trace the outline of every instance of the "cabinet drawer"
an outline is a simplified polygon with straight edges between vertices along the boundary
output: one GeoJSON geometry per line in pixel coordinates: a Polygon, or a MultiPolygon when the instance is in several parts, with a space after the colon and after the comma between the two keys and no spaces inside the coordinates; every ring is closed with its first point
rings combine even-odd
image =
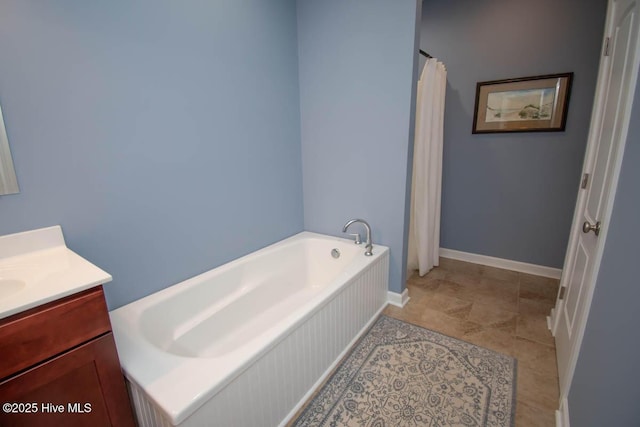
{"type": "Polygon", "coordinates": [[[53,356],[85,342],[110,330],[110,324],[106,304],[101,286],[99,286],[9,317],[0,321],[0,352],[2,359],[0,366],[0,379],[4,378],[53,356]]]}

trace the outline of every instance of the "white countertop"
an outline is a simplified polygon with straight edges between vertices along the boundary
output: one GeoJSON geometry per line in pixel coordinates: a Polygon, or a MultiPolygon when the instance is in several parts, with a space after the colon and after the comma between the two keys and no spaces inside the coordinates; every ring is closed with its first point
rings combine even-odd
{"type": "Polygon", "coordinates": [[[107,282],[112,280],[111,275],[81,257],[66,247],[61,227],[55,226],[26,232],[0,236],[0,319],[107,282]]]}

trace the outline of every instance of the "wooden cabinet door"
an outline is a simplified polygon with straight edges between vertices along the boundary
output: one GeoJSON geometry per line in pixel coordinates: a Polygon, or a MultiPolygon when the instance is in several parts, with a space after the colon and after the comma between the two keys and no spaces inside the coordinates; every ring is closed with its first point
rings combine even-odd
{"type": "Polygon", "coordinates": [[[3,406],[0,412],[0,426],[31,426],[134,426],[130,405],[112,334],[108,333],[102,336],[0,383],[0,402],[3,406]]]}

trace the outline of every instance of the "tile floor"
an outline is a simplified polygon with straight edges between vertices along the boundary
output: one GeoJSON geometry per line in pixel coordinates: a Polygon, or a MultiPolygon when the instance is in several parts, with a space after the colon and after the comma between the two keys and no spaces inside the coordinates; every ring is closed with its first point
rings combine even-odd
{"type": "Polygon", "coordinates": [[[554,339],[547,327],[546,318],[554,304],[558,286],[557,280],[448,259],[441,258],[440,265],[422,278],[415,274],[407,281],[411,301],[403,308],[389,306],[385,309],[384,314],[503,353],[508,354],[518,359],[516,427],[541,426],[555,426],[554,414],[559,397],[554,339]]]}

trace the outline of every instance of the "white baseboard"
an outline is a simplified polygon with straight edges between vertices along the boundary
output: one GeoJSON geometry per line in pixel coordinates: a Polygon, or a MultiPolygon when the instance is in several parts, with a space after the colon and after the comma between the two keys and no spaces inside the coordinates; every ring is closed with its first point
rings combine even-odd
{"type": "Polygon", "coordinates": [[[555,337],[556,320],[557,322],[556,313],[556,309],[555,307],[551,309],[549,316],[547,316],[547,324],[548,328],[555,337]]]}
{"type": "Polygon", "coordinates": [[[557,279],[560,279],[562,271],[561,269],[543,266],[505,259],[453,250],[444,248],[440,248],[439,253],[441,257],[447,258],[499,268],[535,275],[557,279]]]}
{"type": "Polygon", "coordinates": [[[397,293],[389,291],[388,294],[388,303],[397,306],[401,308],[404,307],[409,300],[410,299],[409,295],[408,290],[406,287],[402,293],[402,294],[397,293]]]}
{"type": "Polygon", "coordinates": [[[555,411],[555,417],[556,427],[570,427],[569,416],[568,406],[568,402],[567,398],[563,398],[559,409],[555,411]]]}

